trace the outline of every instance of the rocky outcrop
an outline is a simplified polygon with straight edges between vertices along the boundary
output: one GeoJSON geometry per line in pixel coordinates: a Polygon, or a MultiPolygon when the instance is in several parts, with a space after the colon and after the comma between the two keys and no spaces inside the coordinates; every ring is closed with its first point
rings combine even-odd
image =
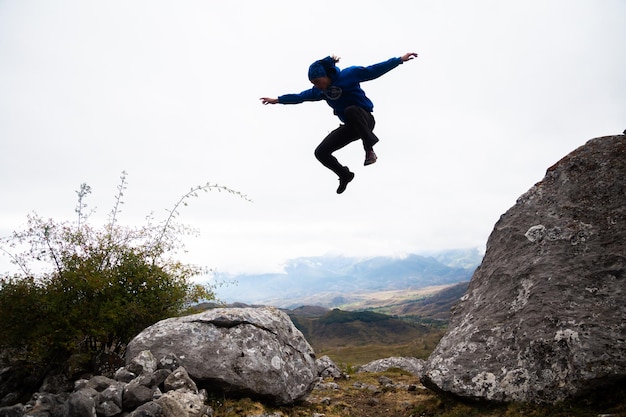
{"type": "Polygon", "coordinates": [[[300,400],[312,390],[317,378],[317,371],[313,349],[295,327],[287,315],[276,308],[264,307],[260,308],[220,308],[193,315],[163,320],[146,329],[133,339],[128,346],[127,353],[129,360],[143,351],[150,351],[156,358],[174,354],[179,363],[199,385],[236,395],[242,394],[269,400],[278,404],[288,404],[300,400]]]}
{"type": "Polygon", "coordinates": [[[488,240],[485,257],[473,276],[467,291],[453,311],[448,331],[428,360],[422,380],[427,386],[465,397],[501,401],[522,401],[552,403],[615,383],[626,376],[626,136],[620,135],[594,139],[574,151],[548,169],[544,179],[520,197],[514,206],[501,216],[488,240]]]}
{"type": "Polygon", "coordinates": [[[373,372],[373,373],[386,371],[392,368],[402,369],[414,375],[422,375],[425,361],[424,360],[412,357],[390,357],[387,358],[376,360],[362,366],[358,370],[358,372],[373,372]]]}
{"type": "Polygon", "coordinates": [[[214,413],[207,404],[208,388],[215,394],[234,393],[271,401],[278,404],[289,404],[306,397],[321,379],[320,374],[328,377],[339,368],[328,358],[316,363],[313,350],[285,313],[271,307],[216,309],[195,315],[161,321],[140,333],[127,347],[126,364],[108,376],[99,375],[71,382],[63,375],[56,375],[47,379],[27,403],[8,404],[0,409],[0,416],[57,417],[159,417],[210,417],[214,413]]]}
{"type": "Polygon", "coordinates": [[[213,411],[206,403],[208,393],[204,390],[199,390],[182,367],[174,368],[174,364],[165,360],[157,362],[150,352],[144,351],[131,361],[129,365],[116,371],[115,378],[96,376],[89,379],[81,379],[76,381],[71,392],[49,392],[41,391],[33,395],[30,401],[24,405],[20,404],[0,408],[0,416],[31,417],[115,417],[119,416],[138,417],[212,417],[213,411]]]}

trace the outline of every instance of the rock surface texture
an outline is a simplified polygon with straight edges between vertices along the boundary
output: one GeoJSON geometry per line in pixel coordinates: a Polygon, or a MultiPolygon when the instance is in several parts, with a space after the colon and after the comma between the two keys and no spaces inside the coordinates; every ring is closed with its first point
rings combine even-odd
{"type": "Polygon", "coordinates": [[[472,277],[468,290],[453,310],[449,329],[427,362],[422,379],[427,386],[469,398],[499,401],[519,401],[551,403],[584,395],[589,391],[618,383],[626,377],[626,135],[593,138],[548,169],[545,178],[520,197],[514,206],[501,216],[489,238],[483,261],[472,277]]]}
{"type": "Polygon", "coordinates": [[[317,379],[317,373],[314,351],[286,314],[273,307],[256,308],[220,308],[189,316],[164,320],[146,329],[133,339],[127,348],[127,358],[133,358],[143,351],[149,351],[158,358],[170,355],[176,356],[179,363],[199,385],[222,390],[229,393],[249,395],[267,399],[278,404],[288,404],[300,400],[311,391],[317,379]]]}
{"type": "Polygon", "coordinates": [[[415,375],[422,375],[424,364],[424,360],[411,357],[391,357],[373,361],[358,368],[358,372],[383,372],[392,368],[396,368],[404,370],[415,375]]]}

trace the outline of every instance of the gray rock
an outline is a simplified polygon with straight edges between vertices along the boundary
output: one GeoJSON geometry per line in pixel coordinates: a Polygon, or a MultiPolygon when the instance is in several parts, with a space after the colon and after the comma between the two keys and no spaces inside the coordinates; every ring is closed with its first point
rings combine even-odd
{"type": "Polygon", "coordinates": [[[74,382],[74,391],[78,391],[82,389],[86,388],[89,381],[88,379],[79,379],[75,381],[74,382]]]}
{"type": "Polygon", "coordinates": [[[137,409],[130,413],[128,417],[162,417],[163,415],[162,407],[157,403],[153,401],[140,405],[137,409]]]}
{"type": "Polygon", "coordinates": [[[88,380],[86,384],[86,388],[91,388],[98,392],[101,392],[112,386],[119,385],[116,381],[107,377],[99,375],[101,376],[95,376],[88,380]]]}
{"type": "Polygon", "coordinates": [[[167,379],[172,373],[172,371],[168,369],[157,369],[152,375],[152,379],[154,387],[155,386],[161,386],[167,379]]]}
{"type": "Polygon", "coordinates": [[[127,383],[128,383],[137,377],[137,375],[136,374],[129,371],[124,367],[123,368],[119,368],[115,373],[114,377],[116,381],[127,383]]]}
{"type": "Polygon", "coordinates": [[[160,369],[153,372],[149,372],[141,374],[130,382],[148,387],[154,387],[158,386],[164,382],[171,373],[170,370],[160,369]]]}
{"type": "Polygon", "coordinates": [[[165,391],[178,390],[186,390],[193,393],[198,393],[198,389],[195,383],[189,376],[187,372],[184,367],[180,367],[175,370],[165,379],[164,383],[164,387],[165,391]]]}
{"type": "Polygon", "coordinates": [[[212,415],[212,410],[205,404],[206,398],[206,391],[201,391],[200,395],[186,390],[181,390],[177,391],[169,391],[155,402],[160,405],[163,411],[163,417],[202,417],[211,413],[212,415]]]}
{"type": "Polygon", "coordinates": [[[94,398],[97,393],[95,390],[86,388],[72,393],[69,397],[67,404],[67,417],[96,417],[96,406],[94,398]]]}
{"type": "Polygon", "coordinates": [[[401,369],[418,376],[422,374],[425,361],[421,359],[410,357],[391,357],[387,358],[376,360],[362,366],[358,370],[358,372],[383,372],[389,369],[394,368],[401,369]]]}
{"type": "Polygon", "coordinates": [[[22,417],[24,413],[24,408],[23,404],[14,404],[16,405],[4,407],[0,407],[0,417],[22,417]]]}
{"type": "Polygon", "coordinates": [[[179,360],[177,356],[171,353],[166,355],[159,359],[157,367],[159,368],[157,369],[166,369],[172,371],[180,367],[179,360]]]}
{"type": "Polygon", "coordinates": [[[378,378],[378,380],[379,384],[384,387],[386,386],[390,386],[394,385],[394,381],[389,378],[384,376],[382,376],[378,378]]]}
{"type": "Polygon", "coordinates": [[[341,389],[340,385],[334,382],[325,382],[327,383],[321,382],[319,382],[315,385],[314,390],[319,391],[332,391],[339,390],[341,389]]]}
{"type": "Polygon", "coordinates": [[[39,392],[34,394],[24,408],[28,411],[25,416],[45,415],[47,417],[60,417],[65,415],[66,405],[69,395],[68,393],[53,394],[46,392],[39,392]]]}
{"type": "Polygon", "coordinates": [[[448,331],[428,360],[422,380],[425,385],[465,397],[501,401],[517,401],[549,403],[580,396],[626,377],[626,229],[626,138],[621,135],[594,139],[574,151],[548,169],[545,178],[520,197],[514,206],[501,216],[488,240],[485,257],[473,276],[467,291],[453,310],[448,331]]]}
{"type": "Polygon", "coordinates": [[[324,379],[328,378],[339,379],[347,379],[347,375],[343,372],[341,370],[329,357],[325,355],[315,361],[316,362],[317,372],[320,377],[324,379]]]}
{"type": "Polygon", "coordinates": [[[140,375],[143,373],[151,373],[155,371],[158,367],[158,363],[150,350],[141,350],[143,351],[138,351],[127,357],[130,359],[127,363],[126,370],[136,375],[140,375]]]}
{"type": "Polygon", "coordinates": [[[257,308],[220,308],[189,316],[164,320],[144,330],[130,342],[127,348],[127,361],[142,351],[149,350],[156,357],[163,357],[169,354],[177,355],[180,363],[197,383],[213,383],[222,390],[262,397],[280,404],[292,403],[304,397],[311,391],[317,376],[313,350],[285,313],[273,307],[257,308]]]}
{"type": "Polygon", "coordinates": [[[105,402],[115,404],[121,410],[123,406],[123,400],[124,384],[115,382],[99,393],[99,394],[95,400],[99,403],[105,402]]]}
{"type": "Polygon", "coordinates": [[[123,396],[123,410],[133,410],[141,405],[146,403],[152,400],[154,393],[154,389],[145,386],[137,383],[131,382],[124,387],[123,396]]]}
{"type": "Polygon", "coordinates": [[[122,411],[121,407],[117,404],[111,401],[96,402],[96,412],[99,417],[111,417],[119,415],[122,411]]]}
{"type": "Polygon", "coordinates": [[[351,386],[356,389],[367,390],[376,393],[380,392],[380,388],[377,386],[370,384],[360,382],[356,382],[351,386]]]}

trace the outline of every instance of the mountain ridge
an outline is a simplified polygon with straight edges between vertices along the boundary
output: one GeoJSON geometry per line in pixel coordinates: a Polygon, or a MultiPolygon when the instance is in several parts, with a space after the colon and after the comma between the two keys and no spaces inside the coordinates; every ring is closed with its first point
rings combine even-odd
{"type": "Polygon", "coordinates": [[[238,282],[233,286],[227,286],[216,289],[217,297],[224,302],[241,302],[251,304],[271,305],[282,308],[294,308],[305,304],[322,306],[330,308],[342,306],[359,300],[358,296],[369,292],[415,290],[429,287],[444,286],[468,281],[482,259],[482,253],[476,248],[470,249],[457,249],[421,254],[410,254],[403,257],[380,256],[365,258],[331,255],[295,258],[287,261],[282,273],[241,274],[235,275],[215,272],[213,278],[218,282],[238,282]]]}

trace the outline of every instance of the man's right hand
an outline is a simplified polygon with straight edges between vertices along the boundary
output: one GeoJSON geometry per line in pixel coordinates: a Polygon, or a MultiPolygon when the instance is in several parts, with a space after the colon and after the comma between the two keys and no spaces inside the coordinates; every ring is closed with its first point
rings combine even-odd
{"type": "Polygon", "coordinates": [[[278,99],[276,98],[262,97],[260,99],[264,105],[271,104],[276,104],[278,103],[278,99]]]}

